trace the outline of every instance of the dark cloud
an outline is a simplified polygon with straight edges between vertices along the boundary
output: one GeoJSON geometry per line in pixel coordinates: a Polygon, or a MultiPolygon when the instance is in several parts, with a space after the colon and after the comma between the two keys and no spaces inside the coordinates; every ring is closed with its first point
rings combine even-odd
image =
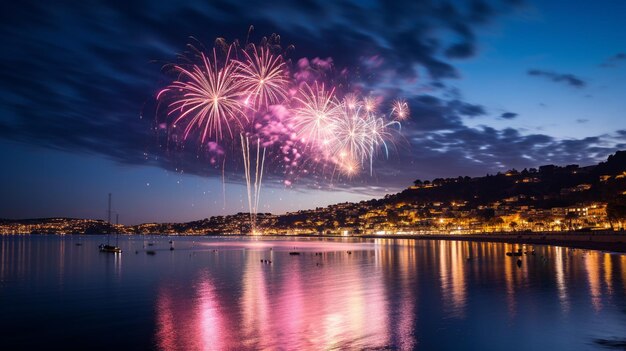
{"type": "Polygon", "coordinates": [[[482,116],[486,114],[485,110],[483,106],[469,103],[457,100],[454,100],[449,103],[449,106],[455,110],[459,115],[470,117],[475,117],[482,116]]]}
{"type": "Polygon", "coordinates": [[[509,112],[505,112],[500,115],[501,120],[502,119],[513,119],[517,117],[518,117],[518,115],[517,113],[509,112]]]}
{"type": "Polygon", "coordinates": [[[455,130],[463,127],[462,117],[475,117],[482,116],[486,114],[484,107],[480,105],[471,104],[458,99],[456,96],[451,100],[447,100],[443,98],[430,95],[418,95],[411,98],[407,101],[411,111],[412,121],[407,126],[407,133],[414,129],[419,132],[437,130],[455,130]]]}
{"type": "Polygon", "coordinates": [[[431,179],[438,177],[455,177],[460,175],[481,176],[489,173],[493,174],[499,171],[505,171],[512,168],[520,169],[549,164],[563,165],[574,163],[589,165],[599,162],[615,151],[616,143],[626,138],[626,132],[587,138],[564,140],[541,134],[524,135],[512,128],[500,130],[488,127],[473,128],[461,127],[453,131],[433,131],[413,134],[410,139],[412,153],[402,154],[395,158],[391,157],[375,169],[381,178],[393,177],[393,184],[400,188],[404,187],[416,178],[431,179]]]}
{"type": "Polygon", "coordinates": [[[445,53],[447,57],[452,58],[467,58],[473,56],[475,53],[475,46],[470,43],[459,43],[453,45],[446,49],[445,53]]]}
{"type": "Polygon", "coordinates": [[[619,53],[607,59],[602,63],[599,65],[602,67],[613,67],[617,66],[620,62],[626,61],[626,53],[619,53]]]}
{"type": "Polygon", "coordinates": [[[526,73],[531,76],[535,76],[544,77],[554,82],[564,83],[577,88],[583,88],[587,83],[580,78],[572,74],[562,74],[549,71],[535,69],[531,69],[526,73]]]}

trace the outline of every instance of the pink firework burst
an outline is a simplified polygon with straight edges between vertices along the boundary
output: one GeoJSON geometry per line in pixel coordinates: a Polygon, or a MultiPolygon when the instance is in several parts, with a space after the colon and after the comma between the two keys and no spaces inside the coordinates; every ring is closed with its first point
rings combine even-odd
{"type": "Polygon", "coordinates": [[[244,104],[256,108],[263,106],[267,107],[271,105],[280,103],[286,100],[289,80],[288,78],[286,65],[281,55],[273,55],[268,47],[262,46],[258,48],[254,45],[251,45],[251,50],[243,50],[245,61],[235,61],[240,69],[236,76],[246,94],[244,104]]]}
{"type": "Polygon", "coordinates": [[[362,162],[367,159],[371,158],[372,148],[372,142],[370,132],[370,127],[365,109],[361,106],[354,109],[344,104],[340,118],[335,119],[333,127],[331,129],[333,132],[333,141],[332,146],[333,154],[342,158],[348,157],[348,158],[362,162]]]}
{"type": "Polygon", "coordinates": [[[409,108],[407,102],[403,99],[398,99],[393,102],[392,107],[391,115],[397,120],[401,121],[406,120],[409,116],[409,108]]]}
{"type": "Polygon", "coordinates": [[[333,134],[334,121],[341,116],[341,105],[334,95],[334,88],[330,90],[326,90],[324,84],[318,84],[316,81],[312,87],[306,83],[304,83],[299,95],[294,99],[300,105],[295,110],[292,120],[293,128],[295,129],[297,137],[306,144],[320,147],[324,150],[331,141],[333,134]]]}
{"type": "Polygon", "coordinates": [[[243,128],[244,122],[248,120],[241,103],[242,93],[242,84],[236,77],[239,70],[237,65],[230,59],[231,49],[230,46],[222,65],[218,61],[216,52],[213,48],[213,58],[207,57],[204,53],[200,54],[202,61],[202,65],[193,65],[188,68],[178,65],[174,66],[179,78],[157,95],[157,100],[172,95],[174,100],[168,105],[169,109],[168,116],[177,114],[172,124],[175,129],[180,122],[185,124],[183,136],[186,139],[192,131],[197,130],[201,136],[200,141],[204,144],[208,137],[218,141],[224,137],[225,130],[232,140],[235,130],[243,128]]]}

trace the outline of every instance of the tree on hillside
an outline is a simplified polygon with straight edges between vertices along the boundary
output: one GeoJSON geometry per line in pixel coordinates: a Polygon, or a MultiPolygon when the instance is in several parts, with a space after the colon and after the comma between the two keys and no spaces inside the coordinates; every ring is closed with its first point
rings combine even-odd
{"type": "Polygon", "coordinates": [[[565,217],[568,223],[568,228],[569,230],[573,230],[573,226],[572,224],[573,220],[578,219],[579,215],[575,212],[568,212],[565,217]]]}
{"type": "Polygon", "coordinates": [[[614,229],[614,224],[617,224],[617,228],[623,229],[623,224],[626,220],[626,201],[620,198],[611,202],[607,203],[607,217],[612,229],[614,229]]]}

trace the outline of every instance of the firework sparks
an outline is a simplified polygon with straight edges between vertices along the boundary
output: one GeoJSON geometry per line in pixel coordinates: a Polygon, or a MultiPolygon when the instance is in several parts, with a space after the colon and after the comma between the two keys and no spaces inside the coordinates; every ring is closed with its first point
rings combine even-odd
{"type": "Polygon", "coordinates": [[[378,106],[378,104],[376,98],[370,96],[363,98],[363,105],[367,113],[375,113],[378,106]]]}
{"type": "Polygon", "coordinates": [[[289,81],[287,75],[286,65],[281,55],[273,55],[268,48],[262,46],[259,48],[252,44],[250,52],[243,50],[245,61],[235,61],[240,68],[240,72],[236,75],[236,79],[240,80],[242,89],[246,91],[245,105],[250,105],[255,108],[265,107],[285,101],[287,98],[287,85],[289,81]]]}
{"type": "Polygon", "coordinates": [[[293,120],[293,124],[298,138],[304,141],[305,144],[310,144],[318,142],[323,149],[331,142],[334,125],[334,121],[341,115],[341,105],[334,95],[334,89],[326,90],[324,84],[318,84],[316,81],[312,87],[305,83],[300,91],[300,95],[294,99],[302,106],[296,109],[293,120]]]}
{"type": "Polygon", "coordinates": [[[179,123],[186,123],[183,134],[185,140],[193,130],[198,130],[201,134],[201,141],[203,145],[208,138],[213,138],[217,141],[223,139],[225,129],[232,139],[235,131],[242,128],[247,118],[240,103],[242,93],[241,82],[236,79],[237,66],[230,59],[230,48],[227,53],[224,65],[219,65],[217,58],[216,50],[213,49],[213,60],[201,52],[202,65],[194,65],[190,68],[176,65],[175,69],[178,73],[178,79],[157,95],[157,99],[163,98],[167,95],[174,95],[174,100],[169,105],[168,115],[179,114],[173,121],[172,125],[175,129],[179,123]]]}
{"type": "Polygon", "coordinates": [[[371,128],[363,108],[359,107],[355,109],[344,106],[341,117],[334,120],[334,125],[332,129],[334,138],[333,148],[337,154],[341,155],[346,154],[350,159],[362,161],[371,158],[372,142],[370,132],[371,128]]]}
{"type": "Polygon", "coordinates": [[[359,106],[360,102],[357,95],[353,93],[349,93],[344,96],[343,100],[344,106],[350,110],[354,110],[359,106]]]}
{"type": "Polygon", "coordinates": [[[346,177],[351,178],[357,175],[360,171],[360,163],[356,160],[350,157],[345,154],[341,154],[346,156],[341,157],[341,162],[339,165],[339,172],[346,177]]]}
{"type": "Polygon", "coordinates": [[[409,109],[408,105],[406,101],[402,99],[398,99],[393,102],[392,107],[391,115],[398,121],[402,121],[407,119],[409,115],[409,109]]]}

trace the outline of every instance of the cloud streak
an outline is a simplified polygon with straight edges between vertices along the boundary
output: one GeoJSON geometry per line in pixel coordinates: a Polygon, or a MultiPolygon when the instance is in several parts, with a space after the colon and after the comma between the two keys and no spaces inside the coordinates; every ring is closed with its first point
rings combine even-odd
{"type": "Polygon", "coordinates": [[[551,81],[568,85],[577,88],[582,88],[586,86],[586,82],[580,78],[572,74],[563,74],[550,71],[535,69],[527,70],[527,74],[530,76],[543,77],[551,81]]]}
{"type": "Polygon", "coordinates": [[[509,112],[505,112],[500,115],[501,120],[502,119],[507,119],[509,120],[514,119],[518,117],[518,115],[517,113],[509,112]]]}
{"type": "Polygon", "coordinates": [[[603,62],[600,66],[605,68],[614,67],[618,66],[620,63],[626,61],[626,53],[619,53],[615,55],[610,57],[603,62]]]}

